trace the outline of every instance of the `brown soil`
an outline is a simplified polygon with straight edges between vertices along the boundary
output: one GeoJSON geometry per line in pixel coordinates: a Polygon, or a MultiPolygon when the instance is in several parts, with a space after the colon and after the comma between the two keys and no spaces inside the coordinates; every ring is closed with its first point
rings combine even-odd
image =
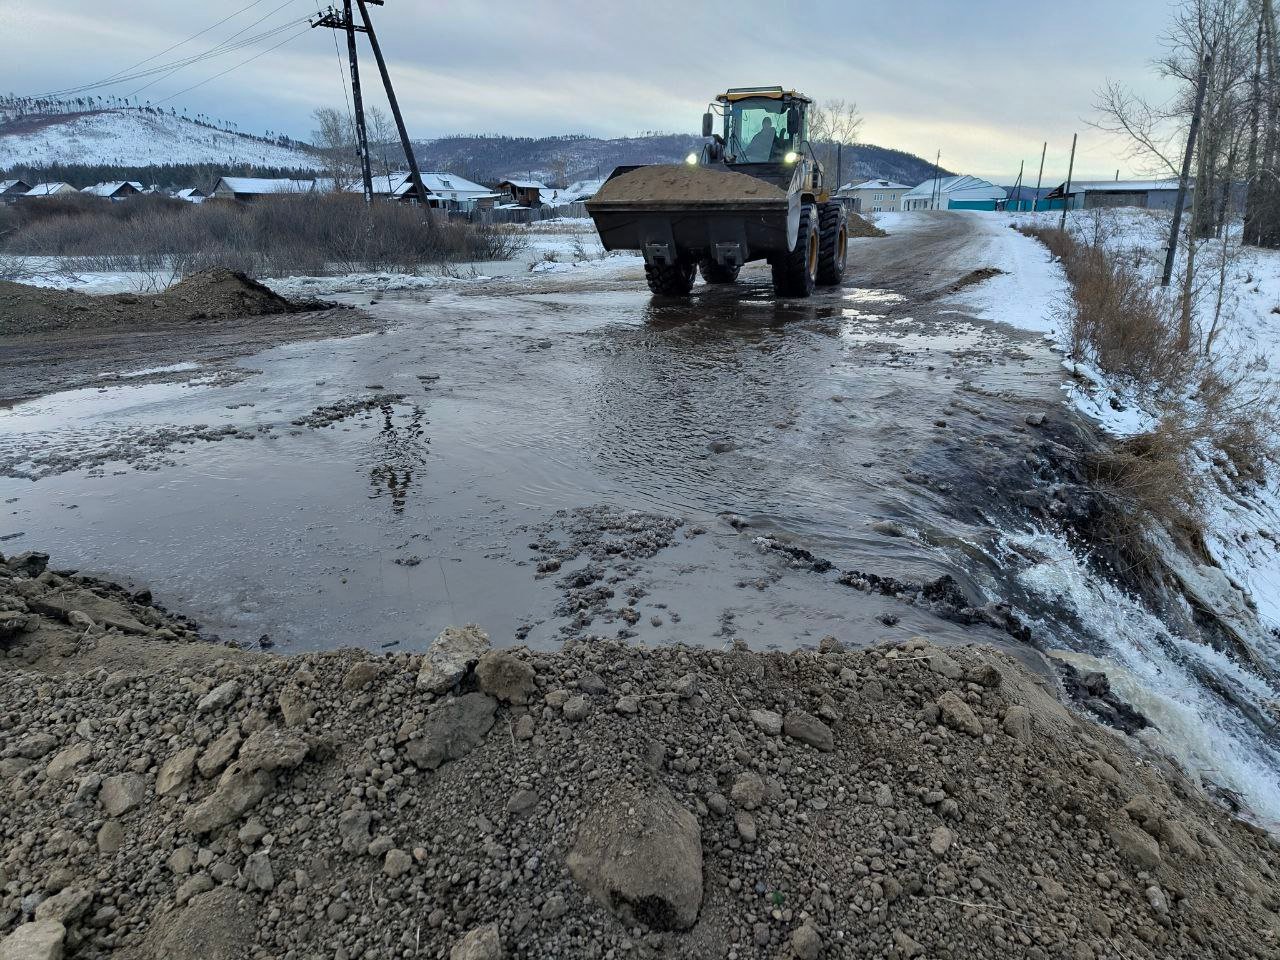
{"type": "Polygon", "coordinates": [[[848,218],[848,229],[850,238],[878,238],[888,236],[886,232],[855,213],[849,213],[848,218]]]}
{"type": "Polygon", "coordinates": [[[593,202],[605,203],[649,201],[665,202],[678,201],[729,201],[739,199],[785,199],[784,191],[757,178],[737,173],[719,171],[687,165],[652,165],[642,167],[607,181],[595,197],[593,202]]]}
{"type": "Polygon", "coordinates": [[[194,274],[161,293],[98,295],[0,281],[0,336],[71,329],[145,329],[252,316],[278,315],[318,309],[328,304],[291,302],[241,273],[225,269],[216,269],[194,274]]]}

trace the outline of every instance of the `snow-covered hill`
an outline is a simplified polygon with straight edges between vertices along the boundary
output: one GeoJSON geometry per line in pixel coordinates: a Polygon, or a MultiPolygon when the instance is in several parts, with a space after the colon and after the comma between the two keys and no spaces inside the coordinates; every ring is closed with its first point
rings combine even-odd
{"type": "Polygon", "coordinates": [[[151,165],[219,163],[300,169],[320,169],[320,164],[315,155],[305,150],[259,138],[217,129],[180,116],[134,109],[115,109],[59,114],[30,114],[0,122],[0,170],[17,166],[43,166],[56,163],[134,167],[151,165]]]}

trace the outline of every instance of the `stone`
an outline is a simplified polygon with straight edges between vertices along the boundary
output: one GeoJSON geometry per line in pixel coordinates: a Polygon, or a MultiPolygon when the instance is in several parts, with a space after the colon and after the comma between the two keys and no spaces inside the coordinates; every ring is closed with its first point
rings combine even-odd
{"type": "Polygon", "coordinates": [[[198,701],[196,708],[199,713],[207,713],[224,709],[232,704],[238,697],[240,693],[240,684],[234,680],[229,680],[215,688],[198,701]]]}
{"type": "Polygon", "coordinates": [[[538,794],[532,790],[522,789],[513,794],[508,801],[505,808],[507,813],[517,816],[523,816],[531,811],[537,806],[539,799],[538,794]]]}
{"type": "Polygon", "coordinates": [[[180,884],[175,892],[175,901],[181,906],[200,894],[212,890],[215,884],[211,874],[204,872],[200,872],[180,884]]]}
{"type": "Polygon", "coordinates": [[[696,922],[703,898],[703,868],[700,824],[695,816],[677,803],[664,786],[656,784],[647,787],[619,786],[599,800],[584,816],[566,862],[575,881],[624,922],[641,924],[660,931],[687,930],[696,922]]]}
{"type": "Polygon", "coordinates": [[[52,780],[62,780],[68,778],[79,765],[90,759],[92,752],[92,745],[86,741],[82,741],[66,748],[57,754],[48,764],[46,768],[46,776],[52,780]]]}
{"type": "Polygon", "coordinates": [[[236,761],[224,771],[213,793],[187,811],[183,819],[183,828],[194,833],[207,833],[232,823],[255,806],[270,790],[274,784],[274,775],[268,770],[250,771],[240,761],[236,761]]]}
{"type": "Polygon", "coordinates": [[[373,660],[362,660],[352,665],[347,671],[343,678],[341,686],[344,691],[351,692],[358,692],[367,688],[385,674],[385,667],[380,663],[373,660]]]}
{"type": "Polygon", "coordinates": [[[554,920],[559,918],[569,911],[569,907],[566,898],[559,894],[554,894],[545,901],[540,911],[540,916],[546,920],[554,920]]]}
{"type": "Polygon", "coordinates": [[[983,729],[969,705],[953,691],[947,691],[939,697],[937,701],[941,722],[947,727],[976,737],[982,735],[983,729]]]}
{"type": "Polygon", "coordinates": [[[1025,706],[1015,705],[1008,708],[1002,723],[1002,728],[1007,735],[1024,742],[1029,742],[1033,735],[1033,727],[1031,713],[1025,706]]]}
{"type": "Polygon", "coordinates": [[[237,838],[242,844],[251,847],[257,844],[269,832],[266,826],[258,818],[252,818],[238,831],[237,838]]]}
{"type": "Polygon", "coordinates": [[[275,727],[268,727],[254,733],[246,739],[240,749],[237,763],[248,772],[287,770],[294,769],[302,763],[308,752],[307,742],[300,736],[275,727]]]}
{"type": "Polygon", "coordinates": [[[747,810],[754,810],[763,803],[765,795],[765,786],[761,778],[755,773],[747,771],[737,777],[730,791],[730,799],[739,806],[747,810]]]}
{"type": "Polygon", "coordinates": [[[489,649],[490,641],[489,636],[474,623],[463,627],[448,627],[438,635],[426,652],[417,679],[417,688],[436,694],[445,693],[455,686],[489,649]]]}
{"type": "Polygon", "coordinates": [[[901,930],[893,930],[892,938],[899,958],[911,958],[922,956],[925,952],[923,946],[901,930]]]}
{"type": "Polygon", "coordinates": [[[518,718],[514,725],[513,736],[519,741],[526,741],[530,740],[535,736],[536,726],[533,716],[526,714],[518,718]]]}
{"type": "Polygon", "coordinates": [[[120,821],[112,819],[104,822],[96,834],[96,842],[100,853],[104,855],[112,855],[119,851],[123,845],[125,838],[124,828],[120,821]]]}
{"type": "Polygon", "coordinates": [[[423,721],[417,737],[409,740],[404,747],[406,757],[419,768],[433,770],[445,762],[465,756],[481,743],[493,725],[497,704],[491,696],[477,692],[446,700],[423,721]]]}
{"type": "Polygon", "coordinates": [[[11,557],[6,564],[9,570],[21,577],[32,578],[38,577],[46,571],[50,557],[47,553],[32,551],[27,551],[11,557]]]}
{"type": "Polygon", "coordinates": [[[338,831],[342,848],[346,853],[357,853],[366,849],[369,841],[372,816],[368,811],[354,809],[346,811],[340,816],[338,824],[338,831]]]}
{"type": "Polygon", "coordinates": [[[78,887],[68,887],[40,903],[33,916],[36,921],[52,920],[70,928],[86,914],[94,898],[93,891],[78,887]]]}
{"type": "Polygon", "coordinates": [[[1159,840],[1175,855],[1194,861],[1198,861],[1204,858],[1204,852],[1202,847],[1178,821],[1169,816],[1161,817],[1158,829],[1159,840]]]}
{"type": "Polygon", "coordinates": [[[166,865],[175,876],[183,876],[190,872],[196,861],[197,851],[193,846],[184,846],[174,850],[166,860],[166,865]]]}
{"type": "Polygon", "coordinates": [[[66,930],[63,924],[53,920],[45,920],[26,923],[20,926],[0,942],[0,960],[61,960],[66,930]]]}
{"type": "Polygon", "coordinates": [[[1147,870],[1153,869],[1161,863],[1161,855],[1158,841],[1142,829],[1130,824],[1113,826],[1110,832],[1112,841],[1118,851],[1137,868],[1147,870]]]}
{"type": "Polygon", "coordinates": [[[263,851],[251,855],[246,859],[243,869],[243,874],[251,889],[256,889],[262,891],[270,891],[275,887],[275,881],[272,866],[267,852],[263,851]]]}
{"type": "Polygon", "coordinates": [[[816,928],[809,923],[804,923],[793,932],[790,941],[792,954],[799,960],[818,960],[822,952],[823,945],[821,937],[816,928]]]}
{"type": "Polygon", "coordinates": [[[148,930],[141,956],[163,958],[167,960],[241,960],[254,954],[253,946],[258,922],[258,905],[255,899],[228,885],[212,891],[192,896],[184,908],[154,920],[148,930]]]}
{"type": "Polygon", "coordinates": [[[964,671],[961,665],[941,650],[929,655],[928,660],[930,671],[952,680],[960,680],[964,675],[964,671]]]}
{"type": "Polygon", "coordinates": [[[219,775],[234,758],[241,744],[242,739],[238,727],[233,725],[206,747],[197,760],[196,766],[204,778],[211,779],[219,775]]]}
{"type": "Polygon", "coordinates": [[[18,742],[16,750],[20,757],[30,760],[39,760],[54,750],[58,741],[54,736],[48,733],[39,732],[26,735],[18,742]]]}
{"type": "Polygon", "coordinates": [[[587,672],[580,677],[577,683],[578,690],[585,694],[595,696],[603,696],[608,692],[608,688],[603,679],[597,674],[593,672],[587,672]]]}
{"type": "Polygon", "coordinates": [[[617,713],[624,715],[633,715],[639,712],[639,699],[634,696],[625,696],[618,699],[614,708],[617,713]]]}
{"type": "Polygon", "coordinates": [[[1050,877],[1038,876],[1034,878],[1038,887],[1053,901],[1059,903],[1065,903],[1069,898],[1069,894],[1065,887],[1057,880],[1050,877]]]}
{"type": "Polygon", "coordinates": [[[277,700],[285,726],[291,728],[305,725],[316,713],[317,707],[304,690],[297,686],[289,686],[280,692],[277,700]]]}
{"type": "Polygon", "coordinates": [[[158,796],[166,797],[180,792],[190,779],[200,748],[194,745],[185,748],[172,755],[162,763],[156,776],[155,789],[158,796]]]}
{"type": "Polygon", "coordinates": [[[132,810],[142,803],[146,793],[146,783],[138,774],[122,774],[106,778],[103,782],[99,794],[99,799],[108,816],[117,817],[132,810]]]}
{"type": "Polygon", "coordinates": [[[788,737],[810,745],[823,752],[832,752],[834,748],[834,738],[832,730],[821,720],[802,710],[789,711],[784,720],[783,729],[788,737]]]}
{"type": "Polygon", "coordinates": [[[965,676],[967,680],[989,689],[995,689],[1001,687],[1003,680],[1003,676],[997,667],[991,664],[982,664],[967,672],[965,676]]]}
{"type": "Polygon", "coordinates": [[[496,924],[489,924],[470,931],[450,949],[449,960],[501,960],[505,956],[503,947],[496,924]]]}
{"type": "Polygon", "coordinates": [[[586,718],[591,712],[590,702],[583,696],[573,696],[566,701],[562,709],[564,718],[571,723],[578,722],[586,718]]]}
{"type": "Polygon", "coordinates": [[[489,651],[480,657],[475,668],[476,679],[480,690],[502,702],[517,705],[527,705],[537,689],[536,675],[532,666],[509,651],[489,651]]]}
{"type": "Polygon", "coordinates": [[[955,835],[947,826],[938,826],[932,831],[930,839],[930,849],[933,854],[939,857],[945,856],[954,842],[955,835]]]}
{"type": "Polygon", "coordinates": [[[783,727],[783,717],[774,711],[757,709],[750,711],[749,716],[754,725],[768,736],[776,736],[782,733],[783,727]]]}
{"type": "Polygon", "coordinates": [[[757,826],[755,818],[748,811],[738,811],[735,815],[735,825],[739,836],[744,842],[753,843],[757,840],[757,826]]]}
{"type": "Polygon", "coordinates": [[[386,851],[383,868],[383,872],[393,879],[399,878],[411,869],[413,862],[412,856],[407,852],[397,848],[386,851]]]}

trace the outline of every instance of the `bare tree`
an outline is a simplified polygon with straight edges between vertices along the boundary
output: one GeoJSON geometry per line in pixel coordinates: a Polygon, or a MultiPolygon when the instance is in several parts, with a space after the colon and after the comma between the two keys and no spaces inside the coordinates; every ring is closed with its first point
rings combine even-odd
{"type": "Polygon", "coordinates": [[[359,155],[357,135],[350,116],[332,107],[319,107],[311,114],[318,127],[312,134],[313,144],[325,159],[327,171],[338,189],[351,189],[359,178],[359,155]]]}
{"type": "Polygon", "coordinates": [[[387,177],[388,183],[395,168],[391,158],[397,155],[395,151],[399,145],[397,130],[388,114],[376,106],[366,107],[366,124],[371,161],[382,176],[387,177]]]}
{"type": "Polygon", "coordinates": [[[815,153],[832,178],[838,180],[843,172],[837,168],[843,149],[850,147],[858,141],[863,119],[855,102],[847,102],[843,99],[834,99],[814,104],[810,114],[809,139],[815,153]]]}

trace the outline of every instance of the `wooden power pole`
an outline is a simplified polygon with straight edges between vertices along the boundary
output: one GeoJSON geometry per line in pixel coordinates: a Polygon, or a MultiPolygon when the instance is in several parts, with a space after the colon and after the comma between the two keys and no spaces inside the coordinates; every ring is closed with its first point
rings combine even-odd
{"type": "Polygon", "coordinates": [[[387,68],[367,8],[367,3],[382,5],[384,0],[357,0],[363,23],[383,81],[390,108],[394,118],[410,172],[410,178],[418,201],[423,211],[426,222],[432,225],[428,196],[424,186],[387,68]]]}
{"type": "Polygon", "coordinates": [[[1173,214],[1169,241],[1161,286],[1169,287],[1176,257],[1178,239],[1188,187],[1191,165],[1198,137],[1209,72],[1212,64],[1211,55],[1206,55],[1203,62],[1191,124],[1181,172],[1175,208],[1173,214]]]}
{"type": "Polygon", "coordinates": [[[1042,147],[1042,155],[1037,182],[1036,193],[1033,202],[1032,212],[1036,212],[1038,205],[1039,196],[1041,190],[1045,160],[1047,152],[1047,140],[1042,147]]]}
{"type": "Polygon", "coordinates": [[[1065,231],[1067,214],[1070,201],[1070,197],[1074,167],[1074,158],[1076,153],[1078,134],[1073,134],[1073,141],[1069,164],[1068,176],[1064,186],[1063,203],[1063,208],[1060,226],[1060,231],[1065,231]]]}
{"type": "Polygon", "coordinates": [[[353,97],[354,117],[361,168],[363,191],[366,203],[371,203],[373,190],[365,119],[359,75],[355,33],[363,29],[355,25],[352,17],[351,0],[344,0],[344,8],[341,16],[331,7],[327,12],[312,23],[312,27],[326,27],[343,30],[346,35],[353,97]]]}

